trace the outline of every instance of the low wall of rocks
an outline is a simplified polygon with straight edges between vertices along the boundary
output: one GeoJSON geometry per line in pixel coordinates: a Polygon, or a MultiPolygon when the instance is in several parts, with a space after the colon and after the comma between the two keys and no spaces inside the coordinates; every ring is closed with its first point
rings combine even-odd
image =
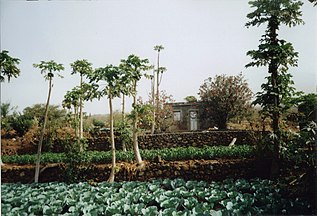
{"type": "Polygon", "coordinates": [[[187,132],[179,133],[161,134],[140,136],[138,140],[139,142],[139,147],[142,149],[158,149],[163,148],[186,147],[192,146],[195,147],[202,147],[206,145],[210,146],[229,145],[234,138],[236,138],[235,145],[244,145],[242,144],[255,145],[256,143],[255,136],[259,136],[261,134],[250,131],[208,131],[206,132],[187,132]]]}
{"type": "MultiPolygon", "coordinates": [[[[233,160],[199,160],[177,161],[169,161],[151,162],[145,161],[145,168],[141,170],[137,168],[136,164],[131,164],[124,162],[117,163],[118,171],[115,180],[118,181],[146,181],[161,178],[168,178],[172,179],[177,178],[182,178],[186,180],[220,181],[229,178],[237,179],[242,178],[248,179],[257,177],[257,174],[254,159],[235,159],[233,160]]],[[[4,165],[1,171],[3,183],[30,183],[34,181],[34,166],[8,166],[4,165]]],[[[107,181],[110,174],[111,168],[111,164],[95,164],[81,170],[80,179],[86,181],[91,180],[95,182],[107,181]]],[[[54,166],[47,167],[40,175],[39,182],[65,181],[65,165],[61,164],[53,164],[54,166]]]]}
{"type": "MultiPolygon", "coordinates": [[[[139,147],[141,149],[160,149],[164,148],[187,147],[191,146],[196,147],[211,146],[228,145],[235,138],[237,139],[234,145],[240,145],[245,144],[252,145],[256,145],[256,136],[260,136],[261,132],[247,131],[209,131],[205,132],[193,132],[171,133],[148,135],[143,135],[138,137],[139,147]]],[[[14,141],[7,139],[8,140],[2,139],[2,155],[27,154],[36,154],[37,150],[37,142],[27,143],[21,138],[14,141]]],[[[109,151],[111,146],[109,140],[110,134],[106,132],[102,132],[92,136],[88,140],[88,150],[103,151],[109,151]]],[[[50,150],[52,152],[64,152],[65,149],[62,143],[55,143],[50,150]]],[[[115,139],[117,151],[122,149],[122,144],[119,135],[117,133],[115,139]]],[[[43,152],[47,151],[44,143],[43,152]]],[[[128,147],[132,148],[132,144],[128,145],[128,147]]]]}

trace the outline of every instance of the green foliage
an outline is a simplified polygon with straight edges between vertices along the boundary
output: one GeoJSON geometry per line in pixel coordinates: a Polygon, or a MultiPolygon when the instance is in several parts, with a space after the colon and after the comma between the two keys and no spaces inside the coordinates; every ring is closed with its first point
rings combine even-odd
{"type": "Polygon", "coordinates": [[[16,66],[20,63],[20,59],[11,57],[8,53],[9,53],[8,51],[4,50],[3,49],[0,53],[0,82],[4,82],[6,76],[9,82],[12,77],[18,77],[20,74],[20,69],[16,66]]]}
{"type": "Polygon", "coordinates": [[[26,115],[18,114],[16,115],[14,115],[9,118],[8,122],[11,128],[17,132],[17,134],[21,137],[31,128],[34,123],[34,119],[26,115]]]}
{"type": "Polygon", "coordinates": [[[1,116],[2,120],[7,117],[9,116],[10,112],[14,111],[16,108],[17,107],[12,107],[10,102],[5,102],[7,103],[1,103],[0,110],[1,108],[1,116]]]}
{"type": "MultiPolygon", "coordinates": [[[[48,62],[42,61],[38,64],[34,64],[32,65],[36,68],[39,68],[41,70],[41,74],[44,74],[44,78],[47,80],[51,80],[55,75],[54,72],[58,72],[64,70],[64,66],[61,64],[56,63],[56,62],[52,60],[50,61],[46,61],[48,62]]],[[[59,74],[56,74],[60,77],[64,77],[59,74]]]]}
{"type": "MultiPolygon", "coordinates": [[[[48,117],[48,121],[46,124],[45,135],[44,139],[45,139],[44,149],[49,150],[58,138],[57,131],[60,128],[64,127],[67,122],[66,114],[66,110],[62,109],[57,105],[49,105],[49,109],[47,119],[48,117]]],[[[43,104],[36,104],[30,107],[26,107],[23,111],[23,115],[28,119],[32,119],[37,126],[40,127],[44,124],[44,118],[43,118],[45,110],[45,105],[43,104]]]]}
{"type": "Polygon", "coordinates": [[[76,86],[71,90],[66,92],[65,96],[64,94],[64,99],[62,103],[63,107],[69,109],[74,108],[74,110],[78,109],[78,108],[80,104],[81,91],[80,87],[76,86]]]}
{"type": "MultiPolygon", "coordinates": [[[[191,147],[186,148],[180,147],[176,148],[164,149],[140,150],[145,160],[155,161],[158,155],[164,160],[170,161],[177,160],[203,159],[208,160],[220,158],[223,159],[248,158],[254,157],[255,151],[253,147],[248,145],[244,145],[240,146],[235,146],[231,148],[224,146],[204,146],[203,148],[191,147]]],[[[87,151],[84,156],[88,158],[86,162],[89,163],[111,163],[111,151],[104,152],[100,151],[87,151]]],[[[34,163],[36,156],[34,155],[20,155],[8,156],[4,155],[2,159],[4,163],[30,164],[34,163]]],[[[68,154],[60,153],[44,153],[43,156],[42,163],[46,163],[67,162],[68,154]]],[[[116,155],[118,161],[133,161],[134,157],[133,151],[117,151],[116,155]]],[[[68,152],[77,154],[77,146],[74,142],[69,142],[69,144],[64,144],[68,146],[68,152]]],[[[68,158],[71,159],[78,160],[76,158],[68,158]]]]}
{"type": "Polygon", "coordinates": [[[246,24],[247,27],[252,26],[259,26],[263,24],[267,24],[267,28],[265,33],[260,40],[260,44],[257,50],[248,51],[247,53],[253,60],[245,67],[264,66],[268,66],[268,71],[269,75],[266,79],[266,83],[262,84],[261,87],[262,91],[257,93],[254,103],[255,104],[261,105],[263,115],[272,119],[272,128],[273,132],[270,140],[273,144],[273,158],[271,175],[276,177],[279,171],[278,161],[280,157],[280,146],[282,142],[282,136],[283,132],[280,123],[280,118],[292,105],[292,97],[296,94],[293,86],[292,76],[288,72],[289,67],[296,67],[298,54],[290,43],[278,38],[278,31],[282,23],[290,27],[305,23],[301,18],[302,13],[299,8],[304,4],[300,1],[292,0],[256,0],[248,2],[253,9],[255,10],[246,16],[249,20],[246,24]]]}
{"type": "Polygon", "coordinates": [[[303,23],[302,19],[300,18],[302,14],[300,8],[303,3],[299,1],[279,0],[257,0],[255,1],[250,1],[249,4],[256,9],[247,15],[250,20],[246,25],[247,27],[259,25],[267,23],[267,29],[266,34],[262,36],[258,50],[251,50],[246,53],[254,60],[245,66],[247,67],[260,66],[269,66],[268,72],[271,74],[266,78],[267,82],[261,85],[262,92],[257,93],[257,98],[254,103],[262,106],[265,114],[276,115],[279,113],[283,113],[289,107],[288,103],[295,90],[292,86],[293,82],[291,79],[292,76],[288,73],[289,66],[297,66],[297,61],[298,53],[294,51],[292,44],[277,38],[277,31],[281,23],[290,27],[303,23]]]}
{"type": "Polygon", "coordinates": [[[133,99],[132,107],[134,111],[135,110],[133,114],[134,116],[132,123],[132,133],[133,147],[135,151],[135,157],[138,164],[142,164],[142,159],[139,151],[138,144],[138,115],[137,106],[137,102],[136,98],[137,94],[137,82],[142,78],[143,74],[142,72],[150,69],[151,67],[149,63],[148,59],[141,59],[137,56],[133,55],[129,55],[127,59],[122,59],[120,64],[119,67],[121,71],[122,69],[124,76],[123,74],[122,80],[126,85],[126,86],[121,93],[125,95],[132,95],[133,99]]]}
{"type": "Polygon", "coordinates": [[[279,104],[278,106],[274,105],[274,96],[276,95],[273,91],[272,84],[272,80],[271,76],[266,77],[267,82],[262,84],[261,87],[263,91],[256,94],[256,98],[253,102],[254,105],[261,105],[262,109],[260,112],[262,116],[273,118],[274,113],[279,113],[279,115],[284,114],[288,110],[294,105],[294,101],[292,99],[294,96],[300,94],[296,92],[294,87],[292,86],[294,83],[291,79],[292,75],[290,74],[284,73],[280,73],[278,76],[278,81],[277,88],[279,93],[280,91],[280,95],[278,96],[279,104]]]}
{"type": "Polygon", "coordinates": [[[317,4],[317,0],[309,0],[310,2],[314,4],[315,7],[317,4]]]}
{"type": "Polygon", "coordinates": [[[103,87],[97,91],[96,92],[98,95],[98,99],[106,95],[110,98],[119,97],[121,93],[121,92],[126,90],[126,86],[127,84],[124,79],[123,74],[119,67],[111,65],[107,65],[106,67],[97,69],[92,73],[88,76],[90,80],[90,83],[94,83],[97,87],[103,87]]]}
{"type": "Polygon", "coordinates": [[[64,158],[66,159],[62,162],[66,163],[65,180],[65,181],[69,183],[78,182],[83,180],[85,179],[81,179],[80,174],[80,169],[83,165],[87,165],[88,161],[88,158],[86,152],[80,150],[83,146],[84,150],[86,146],[87,148],[87,142],[85,139],[81,139],[81,140],[73,142],[69,141],[66,140],[65,145],[66,152],[64,158]]]}
{"type": "MultiPolygon", "coordinates": [[[[40,123],[43,121],[43,117],[45,109],[45,104],[35,104],[35,105],[28,107],[24,108],[23,113],[24,115],[34,119],[40,123]]],[[[50,121],[56,121],[55,123],[61,122],[62,124],[63,122],[64,117],[65,119],[66,112],[65,110],[60,108],[58,105],[49,105],[49,109],[48,118],[50,121]]],[[[62,126],[62,125],[63,124],[59,125],[62,126]]]]}
{"type": "MultiPolygon", "coordinates": [[[[202,112],[201,110],[200,119],[204,119],[205,122],[212,122],[221,129],[226,129],[228,121],[233,118],[241,118],[245,117],[250,109],[250,101],[252,97],[252,91],[249,89],[248,84],[241,73],[239,75],[235,76],[218,75],[213,78],[210,77],[200,86],[199,93],[201,100],[202,112]]],[[[215,125],[205,125],[206,128],[214,126],[215,125]]]]}
{"type": "Polygon", "coordinates": [[[138,102],[135,106],[134,104],[134,108],[131,112],[127,117],[132,120],[136,119],[136,116],[138,116],[138,129],[141,130],[148,130],[151,128],[151,124],[153,120],[153,116],[152,113],[154,108],[153,105],[152,105],[148,103],[143,103],[143,101],[142,100],[138,100],[138,102]]]}
{"type": "Polygon", "coordinates": [[[90,63],[85,59],[81,60],[77,60],[73,63],[71,65],[72,71],[71,75],[78,73],[82,76],[83,75],[88,75],[92,73],[93,71],[92,64],[90,63]]]}
{"type": "Polygon", "coordinates": [[[92,123],[95,128],[99,128],[99,129],[103,127],[105,127],[105,122],[102,121],[94,118],[93,119],[92,123]]]}
{"type": "Polygon", "coordinates": [[[316,169],[316,151],[317,147],[316,138],[317,126],[316,122],[312,121],[305,126],[299,133],[293,133],[289,132],[284,134],[286,138],[287,143],[283,142],[281,154],[284,160],[285,160],[292,165],[300,167],[304,170],[312,169],[316,169]]]}
{"type": "Polygon", "coordinates": [[[272,17],[276,17],[278,23],[284,24],[290,27],[304,23],[301,17],[302,13],[299,8],[303,5],[303,2],[295,0],[253,0],[249,1],[249,5],[253,8],[255,8],[255,10],[247,15],[247,18],[251,20],[245,24],[247,27],[252,26],[258,26],[262,24],[270,21],[272,17]]]}
{"type": "Polygon", "coordinates": [[[154,48],[154,50],[159,52],[165,48],[161,45],[155,45],[154,48]]]}
{"type": "Polygon", "coordinates": [[[194,96],[186,96],[184,99],[185,101],[189,103],[196,102],[197,102],[197,98],[194,96]]]}
{"type": "Polygon", "coordinates": [[[11,105],[8,101],[7,103],[1,103],[0,110],[1,108],[1,129],[8,131],[12,130],[12,126],[11,126],[9,121],[16,116],[17,116],[17,114],[14,110],[17,108],[15,107],[11,107],[11,105]],[[11,114],[9,113],[13,111],[15,113],[11,114]]]}
{"type": "Polygon", "coordinates": [[[316,122],[317,116],[317,95],[312,93],[310,94],[304,95],[298,98],[299,102],[298,109],[299,119],[299,125],[302,127],[300,128],[304,128],[309,122],[314,121],[316,122]]]}
{"type": "Polygon", "coordinates": [[[13,109],[11,108],[10,107],[10,103],[6,103],[1,105],[1,116],[2,114],[1,123],[1,128],[7,131],[8,132],[12,130],[14,130],[17,134],[17,135],[21,137],[22,136],[36,123],[33,118],[28,115],[23,114],[15,112],[11,115],[9,115],[9,112],[13,109]]]}
{"type": "MultiPolygon", "coordinates": [[[[161,91],[158,98],[159,102],[159,106],[157,110],[156,108],[156,113],[155,124],[158,131],[159,132],[164,132],[168,131],[171,126],[172,126],[174,122],[173,115],[173,109],[171,105],[171,103],[175,102],[172,95],[169,95],[165,92],[167,91],[161,91]]],[[[149,99],[148,103],[151,103],[152,98],[150,96],[150,101],[149,99]]]]}
{"type": "Polygon", "coordinates": [[[278,126],[278,118],[280,114],[285,112],[292,104],[290,104],[291,98],[295,92],[293,85],[292,77],[288,72],[289,66],[297,66],[297,61],[298,53],[294,51],[292,44],[281,39],[277,39],[277,31],[281,23],[290,27],[303,23],[302,19],[300,18],[302,14],[300,8],[303,3],[299,1],[281,0],[258,0],[254,1],[250,1],[249,4],[256,9],[247,15],[250,20],[246,25],[247,27],[252,26],[258,26],[267,22],[267,27],[266,34],[262,36],[258,50],[251,50],[246,53],[254,60],[245,66],[247,67],[260,66],[268,66],[268,71],[271,75],[266,78],[267,82],[261,85],[262,91],[258,93],[254,104],[258,104],[262,106],[264,115],[272,117],[275,130],[277,130],[278,126]]]}
{"type": "Polygon", "coordinates": [[[122,147],[130,148],[129,147],[132,142],[132,138],[131,140],[132,134],[132,132],[130,124],[125,120],[126,121],[121,121],[123,120],[116,122],[115,125],[116,132],[118,132],[122,145],[122,147]]]}
{"type": "Polygon", "coordinates": [[[222,182],[184,181],[183,179],[165,180],[154,180],[150,182],[129,182],[111,183],[103,182],[91,187],[88,183],[69,184],[59,183],[47,183],[26,185],[20,184],[1,184],[2,196],[2,215],[38,215],[258,215],[309,214],[311,210],[310,206],[307,202],[300,199],[291,200],[282,196],[283,192],[274,186],[273,182],[266,180],[255,179],[248,181],[243,179],[233,180],[229,179],[222,182]]]}
{"type": "Polygon", "coordinates": [[[136,88],[136,83],[141,79],[143,75],[142,71],[146,71],[152,68],[153,67],[149,65],[149,60],[147,59],[142,59],[137,56],[132,54],[133,55],[129,55],[127,59],[122,59],[120,64],[119,67],[123,72],[124,76],[123,75],[122,80],[127,86],[127,87],[123,93],[125,95],[129,95],[136,96],[137,91],[136,88]]]}

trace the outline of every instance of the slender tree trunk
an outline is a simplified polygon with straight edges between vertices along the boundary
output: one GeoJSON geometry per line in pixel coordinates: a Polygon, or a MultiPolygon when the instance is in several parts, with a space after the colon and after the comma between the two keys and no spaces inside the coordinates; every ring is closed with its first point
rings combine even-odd
{"type": "MultiPolygon", "coordinates": [[[[159,58],[160,50],[158,50],[157,63],[157,70],[156,74],[157,72],[156,82],[157,86],[156,84],[156,114],[157,116],[159,112],[160,103],[159,98],[159,83],[160,85],[159,80],[160,69],[159,64],[159,58]]],[[[158,124],[155,126],[157,126],[157,130],[160,131],[160,128],[158,124]]],[[[156,117],[156,121],[158,121],[158,116],[156,117]]]]}
{"type": "MultiPolygon", "coordinates": [[[[1,131],[2,127],[1,129],[2,116],[1,109],[0,110],[0,166],[3,165],[2,158],[2,143],[1,145],[2,141],[2,136],[1,131]]],[[[1,82],[0,83],[0,103],[2,100],[1,101],[2,96],[2,89],[1,91],[2,87],[1,82]]],[[[1,183],[1,171],[0,173],[0,185],[1,183]]],[[[1,76],[1,72],[2,72],[0,68],[0,74],[1,76]]]]}
{"type": "Polygon", "coordinates": [[[156,114],[155,109],[156,111],[155,104],[156,99],[155,94],[155,70],[153,70],[153,77],[151,83],[151,94],[152,98],[153,112],[152,126],[151,129],[151,135],[153,135],[155,131],[156,114]]]}
{"type": "Polygon", "coordinates": [[[79,140],[79,131],[78,122],[79,118],[77,117],[79,117],[78,112],[78,107],[75,106],[74,109],[74,116],[75,130],[75,135],[77,140],[79,140]]]}
{"type": "MultiPolygon", "coordinates": [[[[135,110],[135,118],[134,116],[133,123],[133,143],[134,151],[136,162],[140,165],[144,164],[143,163],[139,149],[138,142],[137,126],[138,120],[138,114],[137,110],[135,110]]],[[[133,103],[134,109],[136,109],[137,101],[136,99],[136,95],[134,95],[133,98],[133,103]]],[[[135,80],[134,86],[134,90],[136,93],[136,82],[135,80]]]]}
{"type": "Polygon", "coordinates": [[[122,94],[122,120],[124,123],[125,119],[125,96],[126,95],[122,94]]]}
{"type": "MultiPolygon", "coordinates": [[[[279,99],[278,78],[278,63],[276,59],[272,58],[269,65],[269,72],[271,75],[271,82],[273,90],[272,100],[273,100],[272,123],[272,127],[274,135],[275,133],[274,142],[274,146],[273,148],[274,152],[271,171],[271,175],[273,178],[277,176],[279,172],[279,158],[280,138],[279,117],[280,119],[279,109],[280,103],[279,99]]],[[[277,32],[279,24],[277,19],[276,17],[272,17],[270,21],[268,26],[269,28],[269,34],[272,46],[278,46],[277,32]]],[[[275,57],[278,53],[271,53],[271,56],[275,57]]]]}
{"type": "Polygon", "coordinates": [[[109,95],[109,100],[110,118],[110,127],[111,139],[111,143],[112,161],[111,171],[108,181],[109,182],[111,183],[114,182],[115,177],[116,159],[115,142],[114,137],[113,120],[112,96],[109,92],[108,97],[109,95]]]}
{"type": "MultiPolygon", "coordinates": [[[[122,123],[125,124],[125,96],[126,95],[122,94],[122,123]]],[[[125,140],[122,140],[122,147],[124,152],[125,152],[127,151],[126,146],[125,140]]]]}
{"type": "MultiPolygon", "coordinates": [[[[79,133],[80,131],[79,137],[80,141],[83,137],[83,108],[82,93],[82,86],[83,78],[81,73],[80,82],[81,93],[80,96],[80,108],[79,106],[80,111],[79,109],[80,115],[79,113],[80,117],[80,126],[79,133]]],[[[82,142],[80,142],[80,152],[83,152],[84,150],[84,148],[82,142]]]]}
{"type": "Polygon", "coordinates": [[[39,178],[40,166],[41,155],[42,145],[44,137],[45,130],[47,121],[49,107],[50,95],[51,97],[52,81],[50,77],[49,82],[49,89],[47,101],[45,109],[44,117],[44,121],[41,130],[41,134],[38,146],[36,162],[35,172],[35,176],[34,179],[35,183],[38,183],[39,178]]]}

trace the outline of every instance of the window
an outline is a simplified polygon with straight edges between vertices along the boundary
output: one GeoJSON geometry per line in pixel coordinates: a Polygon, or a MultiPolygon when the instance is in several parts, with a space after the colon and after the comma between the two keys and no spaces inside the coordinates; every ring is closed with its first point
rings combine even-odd
{"type": "Polygon", "coordinates": [[[181,121],[181,112],[179,111],[174,111],[174,121],[181,121]]]}

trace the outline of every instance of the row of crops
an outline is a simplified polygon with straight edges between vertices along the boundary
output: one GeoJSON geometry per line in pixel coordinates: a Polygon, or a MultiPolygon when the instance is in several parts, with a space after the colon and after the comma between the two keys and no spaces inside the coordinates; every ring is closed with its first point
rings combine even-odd
{"type": "Polygon", "coordinates": [[[87,183],[72,184],[58,183],[47,183],[26,185],[20,184],[1,184],[2,194],[2,215],[85,215],[196,215],[239,215],[296,214],[300,213],[303,214],[311,208],[306,202],[297,199],[293,200],[283,198],[282,192],[274,186],[273,181],[256,179],[250,181],[242,180],[233,180],[229,179],[222,182],[185,181],[181,179],[165,179],[163,180],[154,180],[150,182],[119,182],[110,184],[105,182],[97,184],[93,186],[87,183]]]}
{"type": "MultiPolygon", "coordinates": [[[[191,147],[184,148],[182,147],[177,148],[150,150],[141,150],[141,154],[143,159],[151,161],[155,160],[159,155],[163,160],[172,161],[179,160],[202,159],[208,160],[221,158],[224,159],[247,158],[253,157],[255,153],[254,148],[249,145],[242,145],[230,148],[226,146],[204,146],[203,148],[191,147]]],[[[88,151],[83,154],[83,160],[88,163],[111,163],[111,152],[109,151],[105,152],[101,151],[88,151]]],[[[2,156],[3,163],[26,164],[34,164],[36,159],[36,155],[14,155],[10,156],[2,156]]],[[[64,153],[44,153],[41,157],[42,163],[59,163],[67,161],[67,155],[64,153]]],[[[133,151],[117,151],[116,154],[117,160],[122,161],[134,161],[134,156],[133,151]]]]}

